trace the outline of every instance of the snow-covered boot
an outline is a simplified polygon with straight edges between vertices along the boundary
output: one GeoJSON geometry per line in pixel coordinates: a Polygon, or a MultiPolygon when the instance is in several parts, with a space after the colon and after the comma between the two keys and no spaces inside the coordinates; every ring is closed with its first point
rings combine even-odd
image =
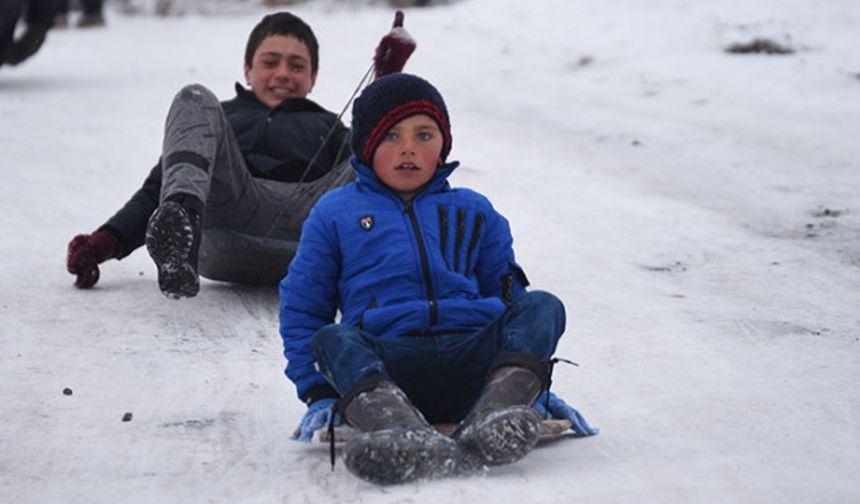
{"type": "Polygon", "coordinates": [[[347,394],[345,398],[348,402],[340,408],[343,416],[351,426],[363,432],[346,443],[344,450],[344,461],[348,469],[359,478],[378,484],[397,484],[423,478],[437,478],[458,474],[469,467],[465,454],[454,440],[436,430],[410,402],[404,393],[392,382],[382,379],[371,388],[355,395],[347,394]]]}
{"type": "Polygon", "coordinates": [[[148,223],[145,240],[148,252],[158,267],[158,276],[159,286],[163,294],[171,298],[193,297],[199,292],[199,279],[197,269],[197,260],[201,234],[199,212],[187,207],[180,201],[168,199],[161,204],[152,215],[148,223]]]}
{"type": "Polygon", "coordinates": [[[523,367],[505,366],[496,369],[491,375],[480,396],[470,412],[462,422],[453,436],[462,447],[488,465],[499,465],[513,462],[525,456],[537,443],[541,418],[531,405],[542,390],[542,382],[539,376],[532,371],[523,367]]]}

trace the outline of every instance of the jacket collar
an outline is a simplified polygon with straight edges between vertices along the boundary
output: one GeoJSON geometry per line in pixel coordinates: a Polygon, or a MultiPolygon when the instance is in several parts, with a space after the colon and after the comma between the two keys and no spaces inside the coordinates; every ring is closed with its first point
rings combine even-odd
{"type": "MultiPolygon", "coordinates": [[[[375,191],[395,195],[395,192],[383,184],[371,168],[359,162],[356,155],[352,155],[350,162],[357,175],[357,183],[375,191]]],[[[415,198],[419,198],[421,194],[441,191],[449,188],[448,178],[455,169],[460,165],[459,161],[451,161],[438,166],[433,176],[426,186],[417,193],[415,198]]]]}
{"type": "MultiPolygon", "coordinates": [[[[289,112],[296,112],[300,111],[309,112],[329,112],[315,102],[306,98],[288,98],[279,104],[278,106],[270,110],[275,110],[289,112]]],[[[238,82],[235,82],[235,89],[237,98],[244,101],[252,102],[257,105],[268,109],[268,107],[260,101],[253,92],[247,89],[238,82]]]]}

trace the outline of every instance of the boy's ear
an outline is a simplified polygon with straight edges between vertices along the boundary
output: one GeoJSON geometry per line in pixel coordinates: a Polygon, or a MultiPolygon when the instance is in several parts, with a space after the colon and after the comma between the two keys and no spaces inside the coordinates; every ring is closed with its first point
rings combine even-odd
{"type": "Polygon", "coordinates": [[[317,71],[313,72],[312,73],[310,77],[310,86],[308,90],[309,94],[313,89],[315,85],[317,77],[317,71]]]}
{"type": "Polygon", "coordinates": [[[252,67],[246,64],[244,66],[244,76],[247,84],[251,85],[250,84],[249,74],[252,67]]]}

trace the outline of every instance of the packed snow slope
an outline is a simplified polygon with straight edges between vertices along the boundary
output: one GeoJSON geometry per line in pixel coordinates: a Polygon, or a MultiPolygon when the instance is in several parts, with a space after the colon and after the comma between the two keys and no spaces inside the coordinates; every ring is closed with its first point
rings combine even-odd
{"type": "MultiPolygon", "coordinates": [[[[463,160],[451,183],[484,191],[511,221],[518,255],[535,288],[555,292],[568,307],[569,326],[557,353],[581,364],[557,368],[553,388],[603,430],[596,438],[564,440],[537,450],[519,463],[466,478],[378,488],[355,479],[340,464],[331,472],[325,445],[302,445],[287,439],[305,410],[283,373],[275,291],[204,282],[199,297],[175,302],[159,294],[154,266],[144,251],[103,265],[101,282],[92,291],[76,291],[64,265],[66,244],[76,233],[91,232],[124,203],[159,157],[163,120],[173,95],[185,83],[202,82],[226,100],[241,77],[245,37],[264,11],[219,16],[129,17],[110,10],[106,29],[54,31],[40,53],[18,68],[0,67],[0,227],[0,501],[11,503],[425,503],[456,502],[553,503],[726,502],[860,503],[860,154],[860,5],[854,0],[783,0],[698,2],[687,0],[468,0],[437,8],[406,11],[406,27],[420,44],[406,68],[435,82],[447,99],[453,120],[454,158],[463,160]],[[764,37],[795,50],[791,55],[727,54],[724,47],[764,37]]],[[[367,68],[377,40],[390,26],[392,11],[362,2],[319,2],[295,7],[321,39],[322,65],[312,99],[339,112],[367,68]]]]}

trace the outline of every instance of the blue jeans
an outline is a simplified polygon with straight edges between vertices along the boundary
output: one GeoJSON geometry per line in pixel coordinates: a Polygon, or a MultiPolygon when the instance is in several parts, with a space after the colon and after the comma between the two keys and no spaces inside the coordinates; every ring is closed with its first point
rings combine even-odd
{"type": "Polygon", "coordinates": [[[340,324],[327,325],[316,333],[311,347],[321,372],[342,397],[356,384],[373,375],[381,375],[396,383],[431,423],[461,421],[478,398],[493,364],[501,357],[525,355],[544,363],[552,356],[565,327],[565,310],[560,300],[552,294],[534,290],[518,298],[495,320],[477,332],[435,336],[409,337],[381,340],[353,326],[340,324]]]}

